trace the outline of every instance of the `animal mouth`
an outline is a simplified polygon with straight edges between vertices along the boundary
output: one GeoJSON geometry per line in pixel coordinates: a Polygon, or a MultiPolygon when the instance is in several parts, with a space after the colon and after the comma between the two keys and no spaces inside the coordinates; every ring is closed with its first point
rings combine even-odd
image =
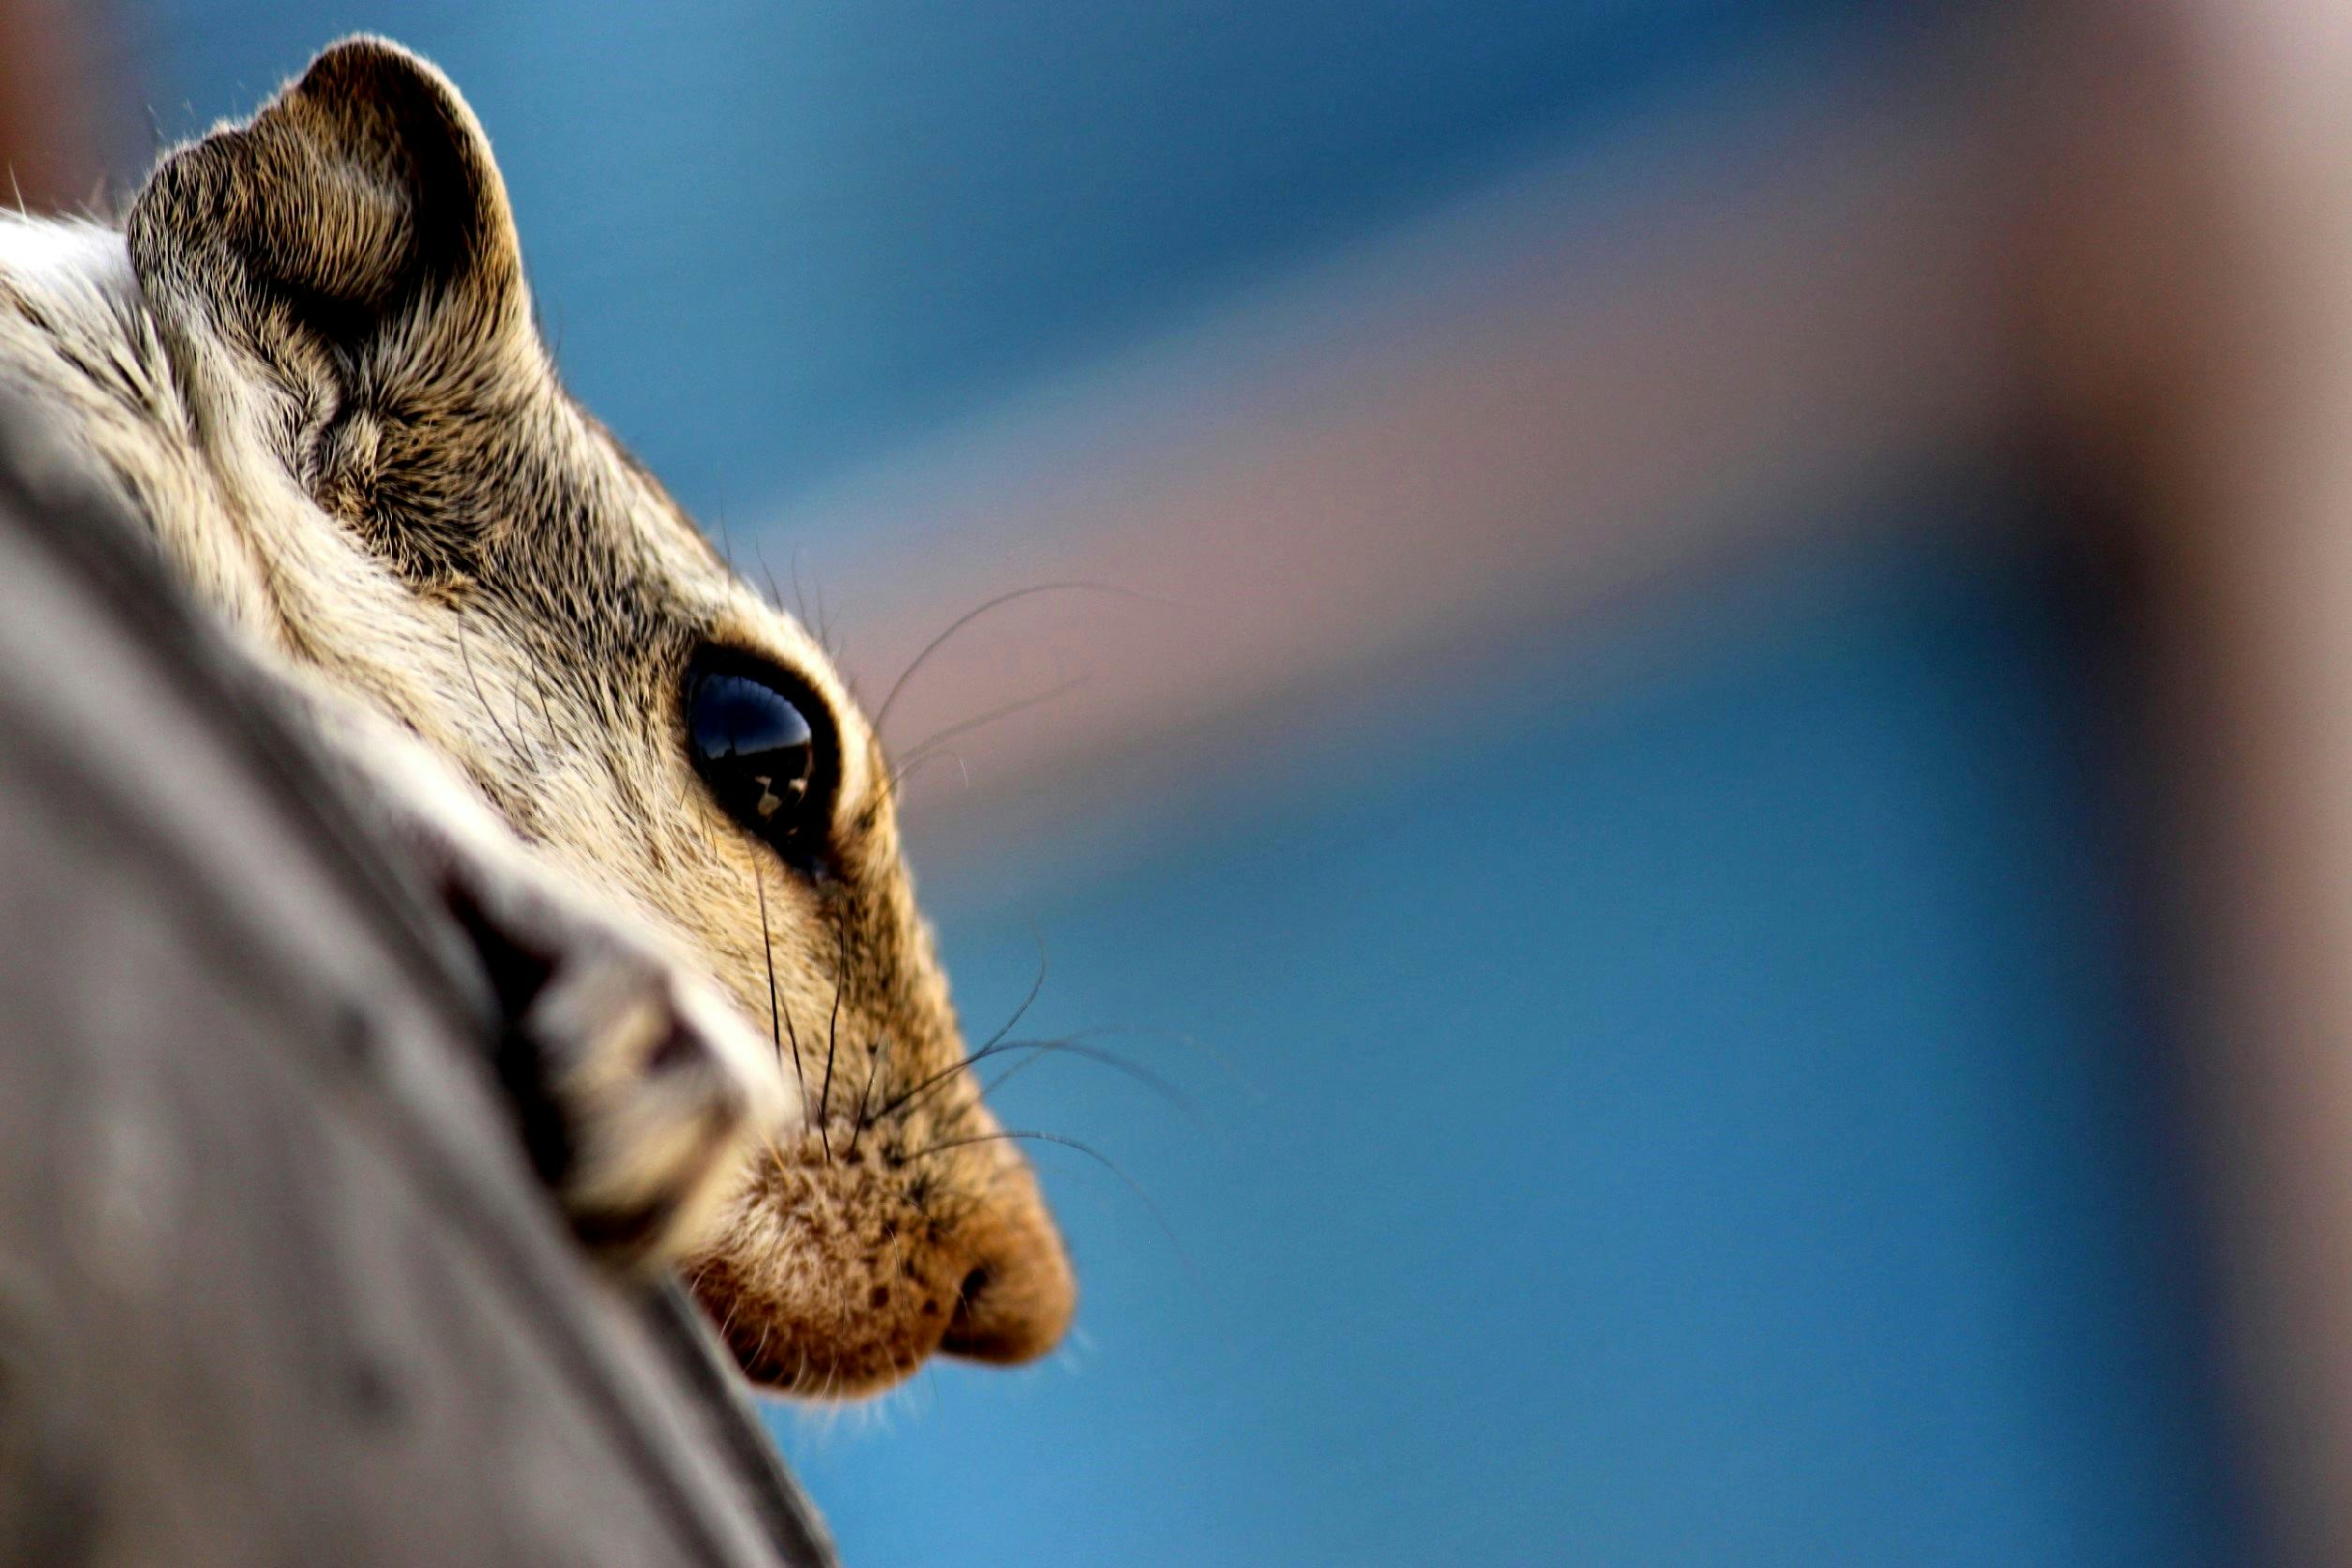
{"type": "MultiPolygon", "coordinates": [[[[770,1393],[819,1400],[854,1399],[882,1393],[917,1371],[942,1344],[946,1309],[934,1299],[918,1306],[919,1320],[911,1322],[902,1311],[894,1320],[879,1316],[854,1331],[811,1323],[771,1303],[764,1312],[736,1300],[723,1339],[746,1378],[770,1393]]],[[[704,1306],[725,1311],[706,1297],[704,1306]]]]}
{"type": "Polygon", "coordinates": [[[746,1378],[774,1392],[810,1398],[853,1398],[881,1392],[911,1375],[936,1353],[1003,1366],[1034,1361],[1056,1348],[1073,1314],[1076,1284],[1026,1162],[999,1145],[979,1145],[961,1167],[895,1159],[889,1138],[876,1139],[851,1154],[812,1138],[761,1164],[706,1256],[687,1265],[687,1277],[746,1378]]]}

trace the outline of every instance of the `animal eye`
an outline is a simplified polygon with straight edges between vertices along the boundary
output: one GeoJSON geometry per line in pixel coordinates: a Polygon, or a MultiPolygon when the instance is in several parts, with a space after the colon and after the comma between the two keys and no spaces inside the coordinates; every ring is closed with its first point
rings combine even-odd
{"type": "Polygon", "coordinates": [[[807,865],[821,848],[829,804],[821,786],[821,741],[810,716],[822,708],[798,681],[751,664],[719,663],[705,657],[689,672],[686,703],[688,745],[695,766],[723,810],[794,864],[807,865]]]}

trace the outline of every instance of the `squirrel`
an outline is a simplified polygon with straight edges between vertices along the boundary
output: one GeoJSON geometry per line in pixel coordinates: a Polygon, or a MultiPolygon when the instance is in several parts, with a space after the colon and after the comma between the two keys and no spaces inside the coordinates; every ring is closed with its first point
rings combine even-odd
{"type": "Polygon", "coordinates": [[[982,1102],[946,983],[902,857],[886,753],[815,638],[739,579],[653,475],[566,393],[535,324],[515,224],[488,138],[463,98],[434,66],[389,41],[361,36],[332,45],[254,114],[165,152],[116,222],[0,214],[0,384],[53,420],[64,443],[150,525],[161,558],[298,715],[357,796],[414,860],[481,963],[529,1070],[509,1084],[520,1142],[584,1246],[611,1269],[679,1268],[752,1380],[804,1396],[854,1395],[888,1387],[937,1352],[1009,1364],[1048,1352],[1073,1316],[1075,1278],[1031,1167],[982,1102]]]}

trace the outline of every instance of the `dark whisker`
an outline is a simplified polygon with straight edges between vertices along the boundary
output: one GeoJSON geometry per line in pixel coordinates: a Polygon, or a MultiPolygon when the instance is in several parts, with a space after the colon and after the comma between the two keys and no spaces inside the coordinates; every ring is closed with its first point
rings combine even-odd
{"type": "MultiPolygon", "coordinates": [[[[535,657],[532,661],[532,692],[538,710],[538,721],[544,732],[558,737],[562,731],[555,723],[555,716],[548,708],[548,682],[538,674],[538,661],[535,657]]],[[[515,693],[515,724],[522,724],[522,692],[515,693]]]]}
{"type": "Polygon", "coordinates": [[[980,1048],[968,1053],[964,1059],[932,1074],[902,1093],[875,1113],[876,1121],[888,1116],[913,1102],[919,1096],[998,1051],[1005,1038],[1037,1000],[1048,976],[1048,954],[1041,935],[1033,925],[1032,933],[1038,945],[1038,970],[1024,999],[1008,1018],[980,1048]]]}
{"type": "MultiPolygon", "coordinates": [[[[774,610],[783,613],[785,607],[782,593],[776,574],[764,555],[763,541],[755,536],[753,543],[753,554],[765,588],[766,603],[774,610]]],[[[799,618],[806,624],[805,611],[799,618]]],[[[797,575],[794,583],[797,591],[797,575]]]]}
{"type": "Polygon", "coordinates": [[[1076,1031],[1051,1041],[1006,1042],[1010,1044],[1049,1044],[1063,1040],[1088,1040],[1106,1037],[1142,1039],[1169,1042],[1201,1053],[1251,1093],[1262,1098],[1264,1090],[1239,1060],[1212,1042],[1188,1032],[1143,1025],[1100,1025],[1076,1031]]]}
{"type": "Polygon", "coordinates": [[[1114,1161],[1091,1145],[1064,1136],[1033,1130],[1003,1130],[992,1133],[970,1135],[941,1140],[904,1157],[910,1162],[957,1148],[998,1140],[1044,1142],[1077,1151],[1104,1167],[1127,1186],[1152,1215],[1189,1270],[1198,1273],[1176,1232],[1150,1194],[1114,1161]]]}
{"type": "Polygon", "coordinates": [[[992,1042],[974,1050],[962,1060],[929,1076],[879,1109],[874,1119],[879,1120],[911,1105],[930,1091],[994,1056],[1014,1051],[1036,1051],[1059,1048],[1079,1036],[1068,1036],[1062,1039],[1009,1039],[992,1042]]]}
{"type": "Polygon", "coordinates": [[[535,765],[532,757],[517,742],[488,701],[473,668],[463,624],[461,620],[456,625],[458,645],[465,673],[480,706],[517,760],[526,766],[535,765]]]}
{"type": "Polygon", "coordinates": [[[867,1110],[873,1088],[879,1075],[887,1041],[885,1037],[877,1043],[869,1066],[868,1076],[859,1094],[852,1134],[845,1153],[845,1158],[854,1155],[860,1137],[870,1122],[867,1110]]]}
{"type": "Polygon", "coordinates": [[[1030,930],[1038,951],[1038,968],[1031,987],[1021,1003],[1005,1021],[969,1060],[974,1060],[1003,1040],[1019,1022],[1036,1001],[1048,977],[1048,957],[1041,931],[1032,923],[1030,930]]]}
{"type": "MultiPolygon", "coordinates": [[[[773,954],[773,944],[762,870],[755,861],[754,869],[762,933],[762,944],[771,1010],[772,1034],[775,1038],[780,1066],[785,1047],[780,1026],[782,1012],[773,954]]],[[[792,1056],[803,1115],[806,1111],[806,1088],[796,1034],[792,1040],[792,1056]]]]}
{"type": "Polygon", "coordinates": [[[936,761],[952,761],[962,774],[964,785],[969,789],[970,777],[962,756],[957,752],[934,750],[901,767],[894,767],[885,772],[881,784],[859,816],[861,830],[870,830],[884,808],[893,803],[904,785],[924,766],[936,761]]]}
{"type": "Polygon", "coordinates": [[[1033,1130],[999,1130],[993,1132],[962,1136],[942,1139],[900,1156],[909,1163],[957,1148],[999,1140],[1033,1140],[1064,1143],[1079,1149],[1108,1165],[1108,1159],[1090,1148],[1075,1141],[1033,1130]]]}
{"type": "Polygon", "coordinates": [[[832,1157],[828,1131],[830,1088],[834,1077],[839,1013],[846,972],[846,927],[840,913],[837,910],[835,919],[837,929],[837,959],[833,1003],[828,1027],[827,1048],[818,1121],[821,1138],[829,1164],[832,1157]]]}
{"type": "Polygon", "coordinates": [[[998,609],[1031,596],[1050,592],[1093,591],[1165,606],[1171,601],[1114,585],[1085,581],[1058,581],[1026,586],[999,595],[958,617],[923,647],[897,680],[873,717],[872,730],[880,735],[891,710],[911,679],[950,641],[967,626],[998,609]]]}
{"type": "Polygon", "coordinates": [[[794,592],[795,613],[802,625],[812,631],[819,644],[838,661],[842,651],[837,644],[830,626],[828,608],[825,602],[822,583],[817,587],[815,610],[812,616],[801,572],[802,546],[794,545],[790,563],[790,574],[794,592]]]}
{"type": "Polygon", "coordinates": [[[928,1076],[879,1108],[874,1114],[874,1120],[880,1121],[911,1105],[925,1093],[974,1066],[978,1063],[1003,1051],[1023,1048],[1028,1042],[995,1042],[971,1053],[963,1059],[928,1076]]]}
{"type": "MultiPolygon", "coordinates": [[[[803,1117],[807,1115],[805,1086],[805,1077],[802,1067],[802,1052],[790,1003],[785,1003],[781,1009],[783,1025],[794,1063],[796,1079],[801,1085],[803,1117]]],[[[819,1125],[821,1143],[825,1141],[826,1134],[821,1120],[819,1125]]],[[[772,973],[772,953],[770,961],[772,973]]]]}
{"type": "Polygon", "coordinates": [[[531,666],[531,672],[536,698],[538,712],[550,734],[561,733],[555,723],[548,699],[548,692],[539,665],[535,659],[531,666]]]}
{"type": "Polygon", "coordinates": [[[1109,1050],[1072,1037],[1057,1040],[1003,1042],[1003,1048],[1023,1048],[1033,1053],[980,1087],[982,1099],[991,1099],[1007,1081],[1048,1055],[1068,1054],[1097,1063],[1151,1090],[1197,1122],[1199,1114],[1191,1101],[1161,1076],[1109,1050]]]}
{"type": "Polygon", "coordinates": [[[1048,689],[946,727],[911,749],[893,776],[902,780],[906,773],[948,740],[1054,701],[1087,685],[1093,678],[1091,673],[1075,677],[1048,689]]]}

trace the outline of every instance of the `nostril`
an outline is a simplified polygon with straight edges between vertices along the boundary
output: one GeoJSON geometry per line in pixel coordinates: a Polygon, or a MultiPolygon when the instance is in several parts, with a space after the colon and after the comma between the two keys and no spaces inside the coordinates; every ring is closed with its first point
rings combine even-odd
{"type": "Polygon", "coordinates": [[[977,1306],[990,1281],[991,1272],[986,1264],[972,1268],[957,1288],[955,1318],[960,1323],[968,1323],[977,1313],[977,1306]]]}
{"type": "Polygon", "coordinates": [[[948,1354],[994,1364],[1017,1364],[1036,1359],[1053,1349],[1068,1325],[1075,1294],[1066,1261],[1057,1244],[1038,1249],[1035,1258],[1020,1253],[1000,1255],[971,1268],[962,1277],[940,1348],[948,1354]]]}
{"type": "Polygon", "coordinates": [[[984,1262],[970,1269],[959,1283],[941,1348],[949,1353],[986,1362],[1000,1363],[1026,1358],[1017,1349],[1023,1338],[1014,1300],[1020,1293],[999,1282],[995,1270],[984,1262]]]}

